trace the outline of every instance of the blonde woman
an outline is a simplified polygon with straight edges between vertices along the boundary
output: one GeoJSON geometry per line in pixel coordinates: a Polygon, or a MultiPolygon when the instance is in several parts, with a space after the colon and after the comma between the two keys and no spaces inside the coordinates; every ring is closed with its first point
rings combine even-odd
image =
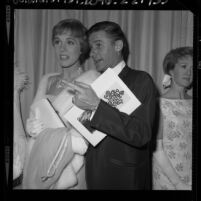
{"type": "MultiPolygon", "coordinates": [[[[30,118],[27,121],[27,130],[30,136],[29,143],[28,159],[26,163],[25,171],[23,181],[23,189],[86,189],[85,176],[84,155],[88,147],[86,142],[81,135],[66,122],[67,127],[53,129],[44,127],[43,122],[38,121],[37,114],[31,106],[30,118]]],[[[83,64],[88,57],[89,48],[86,36],[86,29],[80,21],[73,19],[65,19],[56,24],[53,29],[52,36],[52,42],[55,52],[56,58],[60,67],[61,67],[62,73],[47,74],[42,79],[32,105],[42,98],[47,97],[52,103],[58,95],[67,87],[67,83],[72,82],[76,79],[84,74],[83,64]]],[[[91,79],[90,75],[86,75],[85,79],[89,78],[91,79]]],[[[66,93],[66,100],[68,100],[68,93],[66,93]]],[[[63,106],[61,103],[61,110],[63,106]]]]}

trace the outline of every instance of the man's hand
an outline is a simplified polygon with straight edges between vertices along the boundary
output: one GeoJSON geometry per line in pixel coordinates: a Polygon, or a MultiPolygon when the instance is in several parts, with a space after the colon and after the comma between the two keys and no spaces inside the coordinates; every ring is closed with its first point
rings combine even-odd
{"type": "Polygon", "coordinates": [[[75,83],[68,83],[68,85],[75,93],[74,97],[73,98],[73,103],[78,107],[84,110],[92,110],[90,111],[96,110],[96,109],[99,104],[100,100],[94,91],[91,87],[91,86],[81,82],[75,81],[73,82],[75,83]]]}

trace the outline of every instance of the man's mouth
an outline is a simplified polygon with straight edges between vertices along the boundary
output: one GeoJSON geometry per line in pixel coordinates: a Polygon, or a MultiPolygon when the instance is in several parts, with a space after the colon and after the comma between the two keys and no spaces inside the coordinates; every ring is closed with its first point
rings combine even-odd
{"type": "Polygon", "coordinates": [[[94,60],[94,63],[97,64],[101,62],[103,60],[101,59],[97,59],[99,60],[94,60]]]}

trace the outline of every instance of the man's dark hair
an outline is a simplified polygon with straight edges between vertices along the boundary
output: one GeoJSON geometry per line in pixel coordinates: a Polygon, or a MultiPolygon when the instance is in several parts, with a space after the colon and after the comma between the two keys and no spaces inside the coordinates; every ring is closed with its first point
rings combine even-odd
{"type": "Polygon", "coordinates": [[[118,40],[122,40],[123,44],[123,47],[121,51],[122,56],[125,62],[127,62],[129,54],[129,47],[127,39],[125,36],[125,35],[121,28],[117,23],[109,21],[103,21],[95,24],[89,29],[87,33],[88,37],[94,32],[101,31],[105,31],[109,38],[110,37],[114,42],[118,40]]]}

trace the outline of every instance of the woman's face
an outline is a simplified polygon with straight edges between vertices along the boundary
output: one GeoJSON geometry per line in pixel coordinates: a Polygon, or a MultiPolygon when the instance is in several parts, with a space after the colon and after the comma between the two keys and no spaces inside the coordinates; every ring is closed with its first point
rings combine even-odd
{"type": "Polygon", "coordinates": [[[191,56],[187,56],[178,60],[178,61],[175,65],[174,69],[171,70],[170,73],[172,77],[174,83],[181,87],[187,88],[192,82],[193,78],[193,63],[192,58],[191,56]]]}
{"type": "Polygon", "coordinates": [[[63,67],[70,67],[80,65],[79,60],[79,58],[81,54],[81,49],[79,39],[72,36],[70,31],[66,31],[68,32],[65,32],[60,35],[56,35],[53,40],[53,45],[55,50],[57,61],[58,61],[60,66],[63,67]]]}

